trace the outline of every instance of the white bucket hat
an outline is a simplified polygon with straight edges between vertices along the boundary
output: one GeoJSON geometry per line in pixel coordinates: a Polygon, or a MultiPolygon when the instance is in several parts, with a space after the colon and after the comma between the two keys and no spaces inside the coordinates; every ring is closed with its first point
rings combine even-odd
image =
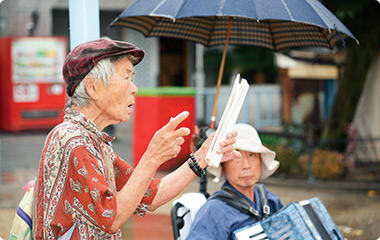
{"type": "MultiPolygon", "coordinates": [[[[260,153],[262,161],[261,174],[260,179],[265,179],[272,175],[276,171],[280,164],[278,161],[274,160],[276,153],[263,146],[256,129],[247,124],[241,123],[235,125],[234,129],[238,134],[236,138],[236,142],[234,145],[234,149],[236,149],[256,153],[260,153]]],[[[225,176],[222,170],[221,164],[216,168],[209,166],[207,171],[214,175],[215,177],[213,181],[218,182],[225,179],[225,176]]]]}

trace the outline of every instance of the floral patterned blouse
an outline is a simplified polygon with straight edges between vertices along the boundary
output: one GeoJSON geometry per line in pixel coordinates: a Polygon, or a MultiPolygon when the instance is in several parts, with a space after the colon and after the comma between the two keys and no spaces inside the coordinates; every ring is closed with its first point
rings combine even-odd
{"type": "MultiPolygon", "coordinates": [[[[121,239],[121,231],[119,230],[115,233],[109,232],[117,213],[116,194],[126,183],[134,170],[131,166],[115,154],[111,146],[112,137],[100,131],[96,125],[79,111],[68,109],[66,112],[64,122],[55,127],[48,135],[44,146],[38,171],[38,175],[35,188],[33,218],[33,239],[56,239],[65,233],[76,223],[71,239],[121,239]]],[[[150,185],[135,212],[138,216],[143,216],[150,206],[158,190],[160,179],[153,179],[150,185]]]]}

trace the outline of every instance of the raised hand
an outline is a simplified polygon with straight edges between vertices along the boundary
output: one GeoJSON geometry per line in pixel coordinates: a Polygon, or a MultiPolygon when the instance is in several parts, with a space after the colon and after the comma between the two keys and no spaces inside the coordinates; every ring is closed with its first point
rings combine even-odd
{"type": "MultiPolygon", "coordinates": [[[[218,153],[224,154],[223,155],[221,162],[222,162],[233,159],[237,159],[241,157],[241,154],[237,151],[233,150],[233,145],[236,141],[237,132],[235,131],[231,131],[233,132],[228,133],[226,137],[227,138],[220,142],[220,146],[218,146],[217,154],[218,153]]],[[[196,153],[197,157],[197,159],[199,158],[200,160],[205,158],[212,141],[213,138],[215,134],[214,132],[211,136],[206,139],[200,148],[196,153]]]]}
{"type": "Polygon", "coordinates": [[[190,134],[190,130],[188,128],[184,127],[177,129],[178,125],[182,122],[189,116],[189,112],[185,111],[172,118],[171,118],[169,122],[155,133],[150,142],[144,156],[147,160],[152,162],[158,164],[157,167],[169,160],[176,157],[181,150],[181,146],[184,142],[184,136],[190,134]]]}

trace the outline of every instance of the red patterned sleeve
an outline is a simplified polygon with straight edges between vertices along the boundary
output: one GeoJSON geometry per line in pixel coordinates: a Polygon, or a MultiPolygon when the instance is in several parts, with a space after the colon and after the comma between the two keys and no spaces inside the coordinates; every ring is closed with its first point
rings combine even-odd
{"type": "MultiPolygon", "coordinates": [[[[134,170],[135,169],[117,155],[114,164],[115,175],[116,181],[116,185],[117,191],[120,191],[121,189],[126,183],[129,179],[131,175],[134,170]]],[[[158,190],[159,185],[161,181],[162,180],[158,178],[156,179],[152,179],[152,180],[145,194],[137,208],[135,212],[136,215],[140,216],[144,216],[146,211],[147,211],[152,203],[155,196],[158,190]]]]}

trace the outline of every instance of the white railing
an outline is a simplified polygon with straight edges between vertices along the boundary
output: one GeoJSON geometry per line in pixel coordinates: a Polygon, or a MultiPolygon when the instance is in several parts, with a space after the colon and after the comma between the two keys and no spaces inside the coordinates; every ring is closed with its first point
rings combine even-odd
{"type": "MultiPolygon", "coordinates": [[[[266,84],[264,85],[251,85],[246,98],[237,122],[242,122],[251,124],[257,129],[268,126],[279,126],[281,123],[281,89],[279,84],[266,84]]],[[[213,107],[216,88],[204,88],[202,89],[197,89],[196,94],[196,104],[197,108],[202,109],[197,111],[197,119],[202,120],[208,123],[212,114],[213,107]]],[[[218,123],[223,113],[223,111],[226,105],[231,91],[231,87],[221,87],[219,94],[216,117],[218,123]]]]}

